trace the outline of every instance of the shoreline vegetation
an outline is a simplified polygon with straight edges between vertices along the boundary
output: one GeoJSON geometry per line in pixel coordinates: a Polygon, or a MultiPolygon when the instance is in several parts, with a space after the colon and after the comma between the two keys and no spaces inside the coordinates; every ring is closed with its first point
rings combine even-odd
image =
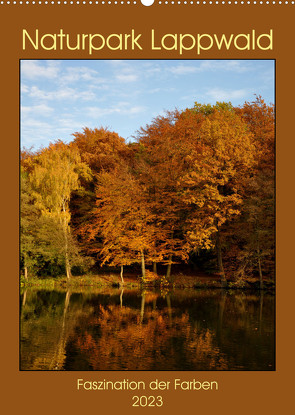
{"type": "MultiPolygon", "coordinates": [[[[26,279],[21,275],[20,282],[21,289],[33,288],[42,289],[82,289],[86,288],[90,289],[103,288],[116,288],[132,290],[144,289],[153,290],[161,290],[170,291],[176,289],[227,289],[250,290],[261,290],[259,279],[254,277],[241,281],[232,280],[228,282],[226,288],[222,284],[219,275],[210,275],[202,274],[201,276],[187,275],[180,273],[173,276],[173,282],[163,284],[160,280],[143,282],[140,276],[131,274],[127,274],[124,279],[124,283],[122,283],[119,273],[110,273],[108,274],[95,275],[89,274],[81,276],[73,276],[69,281],[65,276],[61,276],[53,278],[47,277],[43,278],[37,277],[26,279]]],[[[275,290],[275,282],[271,279],[265,279],[262,290],[267,291],[271,291],[275,290]]]]}
{"type": "Polygon", "coordinates": [[[156,287],[169,290],[176,287],[193,288],[219,288],[266,289],[274,287],[275,263],[275,219],[274,106],[266,104],[260,96],[254,101],[235,108],[231,103],[219,102],[215,105],[195,103],[193,108],[172,111],[157,117],[148,125],[138,131],[134,141],[128,143],[116,133],[104,128],[88,129],[73,134],[74,140],[67,144],[59,140],[37,151],[26,149],[22,150],[20,175],[21,187],[20,255],[21,286],[97,287],[101,286],[128,287],[156,287]]]}

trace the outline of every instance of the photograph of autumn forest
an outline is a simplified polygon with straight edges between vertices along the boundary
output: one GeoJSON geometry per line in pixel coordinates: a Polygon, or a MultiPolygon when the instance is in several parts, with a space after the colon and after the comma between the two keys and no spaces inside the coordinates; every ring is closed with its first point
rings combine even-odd
{"type": "Polygon", "coordinates": [[[20,370],[107,371],[118,370],[245,371],[275,371],[275,127],[274,92],[275,61],[269,60],[21,60],[20,67],[20,370]]]}

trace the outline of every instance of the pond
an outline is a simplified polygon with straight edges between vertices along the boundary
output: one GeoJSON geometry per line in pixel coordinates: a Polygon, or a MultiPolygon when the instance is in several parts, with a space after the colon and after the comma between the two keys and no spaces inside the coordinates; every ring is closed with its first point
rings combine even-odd
{"type": "Polygon", "coordinates": [[[275,296],[264,292],[230,291],[219,289],[187,289],[162,292],[108,288],[94,291],[85,290],[80,292],[27,289],[21,293],[20,306],[20,370],[75,370],[79,371],[122,370],[149,370],[153,371],[172,370],[192,371],[211,370],[249,370],[262,371],[275,370],[275,296]]]}

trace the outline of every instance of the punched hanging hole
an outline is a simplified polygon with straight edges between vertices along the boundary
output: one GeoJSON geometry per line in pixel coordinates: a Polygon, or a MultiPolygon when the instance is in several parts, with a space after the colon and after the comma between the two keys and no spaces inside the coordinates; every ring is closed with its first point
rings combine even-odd
{"type": "Polygon", "coordinates": [[[146,6],[151,6],[154,2],[154,0],[140,0],[143,5],[146,6]]]}

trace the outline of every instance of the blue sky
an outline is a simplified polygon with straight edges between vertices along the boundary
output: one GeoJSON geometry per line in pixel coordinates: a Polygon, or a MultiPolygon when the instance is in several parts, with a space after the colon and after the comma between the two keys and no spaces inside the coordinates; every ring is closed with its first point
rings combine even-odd
{"type": "Polygon", "coordinates": [[[150,123],[154,117],[163,114],[167,110],[191,108],[195,102],[213,104],[217,101],[230,101],[234,105],[241,105],[246,101],[251,101],[255,98],[254,94],[261,95],[267,103],[274,103],[274,61],[270,60],[22,60],[21,65],[21,147],[37,149],[59,139],[68,142],[72,139],[71,134],[82,131],[84,127],[94,128],[102,126],[116,132],[129,141],[140,127],[150,123]]]}

